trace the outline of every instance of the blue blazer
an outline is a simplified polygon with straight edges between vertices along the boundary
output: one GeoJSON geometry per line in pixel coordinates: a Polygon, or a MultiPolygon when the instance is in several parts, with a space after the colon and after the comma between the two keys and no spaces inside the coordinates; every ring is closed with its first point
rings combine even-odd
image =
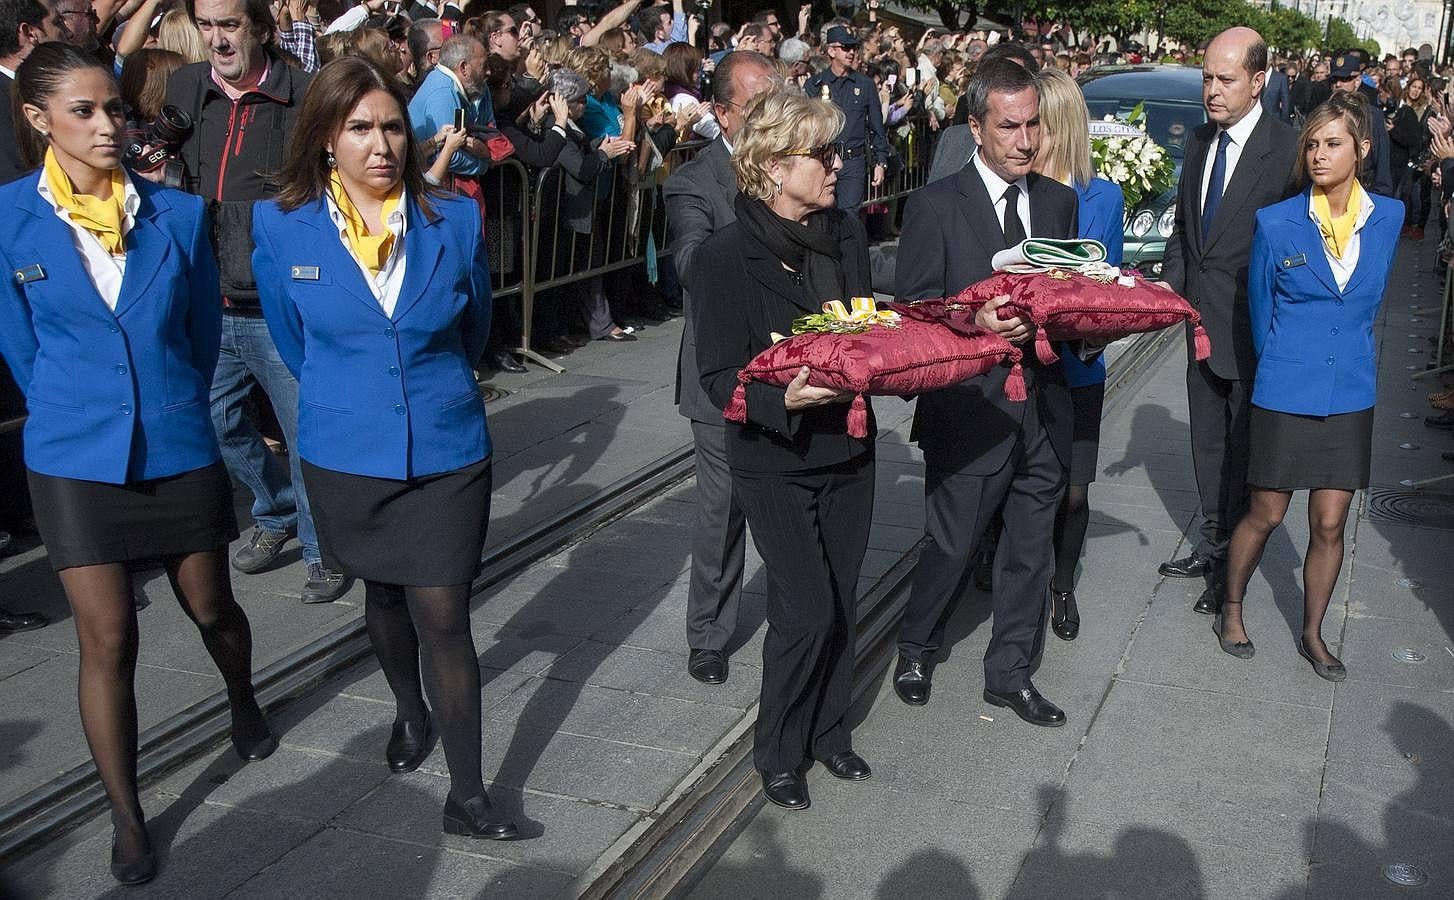
{"type": "MultiPolygon", "coordinates": [[[[1119,185],[1094,176],[1086,186],[1077,188],[1080,238],[1099,240],[1105,247],[1109,265],[1121,266],[1124,253],[1124,195],[1119,185]]],[[[1103,383],[1107,379],[1103,355],[1097,355],[1093,362],[1086,364],[1063,343],[1059,352],[1067,383],[1071,387],[1080,387],[1103,383]]]]}
{"type": "Polygon", "coordinates": [[[1344,290],[1339,290],[1326,257],[1318,226],[1309,216],[1310,190],[1257,211],[1251,254],[1248,295],[1252,337],[1258,358],[1252,402],[1265,409],[1304,415],[1326,416],[1368,409],[1375,404],[1376,366],[1373,325],[1391,270],[1404,217],[1401,201],[1369,193],[1375,208],[1361,231],[1359,261],[1344,290]]]}
{"type": "Polygon", "coordinates": [[[41,474],[117,484],[174,475],[216,463],[220,456],[209,412],[209,391],[219,352],[222,313],[217,269],[201,198],[132,178],[141,202],[126,240],[127,262],[116,311],[109,310],[85,272],[69,227],[38,192],[39,171],[0,188],[0,251],[0,349],[26,398],[29,416],[24,433],[26,466],[41,474]]]}
{"type": "Polygon", "coordinates": [[[323,198],[286,213],[272,200],[255,205],[253,269],[268,326],[282,360],[300,381],[298,453],[311,464],[340,472],[398,480],[450,471],[483,460],[491,451],[483,404],[471,366],[484,347],[490,327],[491,287],[477,204],[462,198],[431,198],[432,221],[410,196],[404,242],[406,265],[402,289],[392,318],[385,315],[330,218],[323,198]]]}

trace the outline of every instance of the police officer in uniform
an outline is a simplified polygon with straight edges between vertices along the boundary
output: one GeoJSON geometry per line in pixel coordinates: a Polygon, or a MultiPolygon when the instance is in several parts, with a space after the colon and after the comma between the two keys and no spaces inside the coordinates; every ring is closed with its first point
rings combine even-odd
{"type": "Polygon", "coordinates": [[[1370,96],[1362,80],[1361,61],[1359,54],[1350,51],[1338,55],[1332,62],[1328,80],[1333,91],[1344,91],[1356,93],[1364,98],[1364,105],[1370,126],[1371,149],[1364,161],[1362,180],[1363,186],[1372,193],[1388,196],[1393,196],[1395,174],[1390,169],[1391,145],[1383,115],[1376,102],[1376,91],[1370,96]]]}
{"type": "Polygon", "coordinates": [[[836,194],[838,208],[855,212],[864,200],[869,179],[868,158],[873,158],[871,184],[876,187],[883,183],[888,157],[888,145],[882,111],[873,79],[855,69],[860,41],[848,27],[834,26],[828,30],[825,40],[830,66],[807,80],[803,90],[808,96],[832,101],[845,114],[845,123],[839,139],[843,166],[838,176],[836,194]]]}

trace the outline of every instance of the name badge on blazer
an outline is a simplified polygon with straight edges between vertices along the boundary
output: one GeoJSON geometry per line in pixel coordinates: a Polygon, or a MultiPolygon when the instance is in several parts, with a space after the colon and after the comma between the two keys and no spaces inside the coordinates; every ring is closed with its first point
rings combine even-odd
{"type": "Polygon", "coordinates": [[[1284,269],[1289,269],[1305,265],[1307,264],[1307,258],[1306,254],[1296,254],[1298,255],[1283,258],[1281,261],[1281,267],[1284,269]]]}
{"type": "Polygon", "coordinates": [[[312,281],[318,281],[320,278],[320,269],[316,266],[310,266],[296,265],[291,267],[291,277],[293,280],[312,281]]]}
{"type": "Polygon", "coordinates": [[[14,270],[13,277],[16,284],[23,284],[47,279],[47,275],[43,268],[38,264],[33,264],[14,270]]]}

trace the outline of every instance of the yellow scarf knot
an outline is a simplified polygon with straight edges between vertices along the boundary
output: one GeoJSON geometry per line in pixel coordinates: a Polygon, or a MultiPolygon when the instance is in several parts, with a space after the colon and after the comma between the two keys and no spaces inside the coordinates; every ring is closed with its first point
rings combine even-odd
{"type": "Polygon", "coordinates": [[[1336,218],[1332,216],[1328,198],[1322,190],[1314,187],[1312,193],[1312,209],[1328,252],[1335,258],[1341,260],[1347,251],[1363,201],[1364,193],[1358,181],[1354,180],[1347,202],[1344,214],[1336,218]]]}
{"type": "Polygon", "coordinates": [[[383,227],[380,234],[371,234],[363,217],[345,190],[338,172],[335,168],[330,174],[330,193],[344,220],[344,234],[349,248],[353,255],[376,277],[385,265],[392,251],[396,236],[388,226],[388,221],[400,203],[402,196],[402,184],[396,186],[394,190],[384,201],[380,216],[383,227]]]}
{"type": "Polygon", "coordinates": [[[124,254],[125,246],[122,228],[125,215],[125,176],[119,166],[111,172],[111,197],[104,200],[91,195],[76,193],[69,178],[61,167],[52,149],[48,148],[44,158],[43,176],[56,205],[67,212],[71,222],[92,233],[112,257],[124,254]]]}

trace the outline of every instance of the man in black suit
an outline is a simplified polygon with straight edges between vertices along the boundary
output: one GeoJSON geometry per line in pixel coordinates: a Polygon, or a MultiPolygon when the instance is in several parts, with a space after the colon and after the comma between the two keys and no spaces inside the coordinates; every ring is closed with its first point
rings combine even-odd
{"type": "Polygon", "coordinates": [[[1203,95],[1209,121],[1192,133],[1178,187],[1174,233],[1165,246],[1164,281],[1198,309],[1212,345],[1211,358],[1195,362],[1188,328],[1188,390],[1193,462],[1202,509],[1199,538],[1190,556],[1162,563],[1159,572],[1170,577],[1208,577],[1208,586],[1195,605],[1196,611],[1213,615],[1219,610],[1228,539],[1244,509],[1246,500],[1247,428],[1256,358],[1251,338],[1247,296],[1247,278],[1255,210],[1290,197],[1298,134],[1293,127],[1266,114],[1258,100],[1266,78],[1267,48],[1257,31],[1237,26],[1218,35],[1209,45],[1203,61],[1203,95]]]}
{"type": "Polygon", "coordinates": [[[1274,66],[1268,73],[1261,99],[1263,110],[1279,121],[1290,121],[1293,109],[1291,100],[1288,75],[1274,66]]]}
{"type": "Polygon", "coordinates": [[[48,9],[38,0],[0,0],[0,185],[14,180],[27,171],[21,160],[14,125],[12,98],[15,71],[36,45],[46,40],[44,30],[48,9]]]}
{"type": "MultiPolygon", "coordinates": [[[[1003,532],[993,564],[993,630],[985,658],[985,700],[1009,708],[1033,725],[1063,725],[1065,713],[1038,693],[1031,681],[1041,656],[1055,512],[1062,493],[1071,444],[1072,404],[1060,366],[1040,366],[1030,353],[1024,364],[1028,400],[1016,403],[1005,396],[1005,366],[952,387],[919,396],[911,436],[924,452],[927,544],[916,567],[907,611],[899,633],[895,688],[903,702],[918,706],[929,700],[932,658],[942,645],[946,616],[965,588],[981,535],[1002,503],[1003,532]]],[[[995,60],[981,66],[967,88],[969,120],[979,151],[956,175],[909,197],[900,244],[916,251],[901,256],[896,273],[896,294],[901,301],[949,296],[993,274],[992,256],[1028,236],[1067,238],[1077,235],[1077,199],[1074,190],[1032,172],[1040,141],[1038,82],[1035,75],[1013,61],[995,60]]],[[[976,321],[1022,346],[1033,338],[1033,325],[1017,317],[1001,323],[995,310],[1006,298],[995,298],[980,311],[976,321]]]]}
{"type": "Polygon", "coordinates": [[[1311,67],[1305,67],[1295,60],[1289,63],[1287,70],[1289,81],[1289,98],[1294,112],[1300,116],[1305,117],[1312,111],[1313,83],[1311,79],[1311,67]]]}
{"type": "Polygon", "coordinates": [[[698,508],[694,534],[686,629],[690,653],[687,671],[697,680],[709,684],[725,683],[729,674],[725,647],[735,631],[744,561],[745,531],[744,514],[732,496],[731,476],[726,457],[725,428],[721,410],[704,394],[698,372],[692,300],[696,248],[712,234],[736,220],[733,202],[739,188],[731,164],[730,140],[741,130],[747,101],[770,86],[775,67],[769,58],[750,50],[728,53],[714,70],[712,110],[722,134],[692,160],[675,171],[664,186],[670,248],[684,291],[685,324],[683,329],[676,394],[680,413],[690,419],[695,443],[698,508]]]}

